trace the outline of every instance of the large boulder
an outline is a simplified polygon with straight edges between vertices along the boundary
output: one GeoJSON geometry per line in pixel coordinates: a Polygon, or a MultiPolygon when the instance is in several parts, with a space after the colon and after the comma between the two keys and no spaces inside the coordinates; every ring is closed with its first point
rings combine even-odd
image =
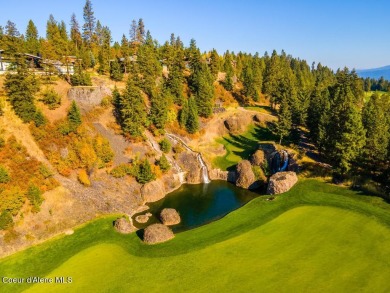
{"type": "Polygon", "coordinates": [[[179,214],[175,209],[171,208],[165,208],[161,211],[160,215],[160,219],[161,221],[164,225],[175,225],[180,223],[181,219],[179,214]]]}
{"type": "Polygon", "coordinates": [[[133,232],[137,230],[137,228],[133,226],[132,222],[127,219],[123,217],[116,220],[115,219],[114,225],[115,229],[119,232],[124,234],[128,234],[133,232]]]}
{"type": "Polygon", "coordinates": [[[267,194],[280,194],[288,191],[289,190],[297,183],[298,179],[296,173],[291,171],[286,171],[288,172],[280,172],[276,173],[270,177],[267,190],[267,194]]]}
{"type": "Polygon", "coordinates": [[[249,161],[247,160],[243,160],[237,164],[236,175],[236,186],[241,187],[247,189],[255,189],[259,187],[259,183],[257,181],[252,169],[252,167],[249,161]]]}
{"type": "Polygon", "coordinates": [[[160,180],[154,180],[156,181],[149,182],[142,186],[141,190],[141,194],[144,201],[145,202],[154,202],[164,198],[165,194],[165,190],[164,185],[160,180]]]}
{"type": "Polygon", "coordinates": [[[263,150],[259,149],[252,155],[251,159],[251,163],[254,165],[258,166],[262,166],[266,160],[265,154],[263,150]]]}
{"type": "Polygon", "coordinates": [[[228,131],[233,134],[238,134],[244,132],[252,121],[252,116],[245,114],[247,113],[242,113],[238,116],[232,116],[228,118],[224,121],[224,124],[228,131]]]}
{"type": "Polygon", "coordinates": [[[154,244],[158,243],[165,242],[173,238],[174,238],[174,234],[170,228],[162,224],[153,224],[144,229],[143,241],[148,244],[154,244]]]}

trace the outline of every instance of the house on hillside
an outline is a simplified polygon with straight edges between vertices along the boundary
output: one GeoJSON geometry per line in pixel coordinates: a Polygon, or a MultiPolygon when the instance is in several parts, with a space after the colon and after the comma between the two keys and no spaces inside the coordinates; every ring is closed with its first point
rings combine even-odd
{"type": "Polygon", "coordinates": [[[11,67],[11,60],[10,60],[7,58],[3,56],[3,52],[5,51],[0,49],[0,74],[4,74],[9,67],[10,65],[11,67]]]}

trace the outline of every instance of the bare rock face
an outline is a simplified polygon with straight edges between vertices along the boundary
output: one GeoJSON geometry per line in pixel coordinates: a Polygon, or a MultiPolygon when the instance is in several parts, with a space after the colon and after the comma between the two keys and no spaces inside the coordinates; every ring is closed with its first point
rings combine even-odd
{"type": "Polygon", "coordinates": [[[141,194],[144,201],[145,202],[154,202],[164,198],[165,194],[164,184],[160,180],[156,180],[145,184],[141,189],[141,194]]]}
{"type": "Polygon", "coordinates": [[[288,154],[289,160],[287,170],[290,171],[296,172],[296,174],[299,170],[299,166],[296,159],[296,155],[291,153],[288,154]]]}
{"type": "Polygon", "coordinates": [[[153,224],[145,228],[144,232],[143,241],[148,244],[155,244],[165,242],[173,238],[174,238],[174,234],[170,228],[162,224],[153,224]]]}
{"type": "Polygon", "coordinates": [[[258,166],[262,166],[266,159],[265,154],[263,150],[259,149],[252,155],[251,159],[251,163],[254,165],[258,166]]]}
{"type": "Polygon", "coordinates": [[[297,183],[298,179],[296,173],[291,171],[286,171],[288,172],[280,172],[276,173],[270,177],[267,190],[267,194],[280,194],[288,191],[289,190],[297,183]]]}
{"type": "Polygon", "coordinates": [[[196,154],[186,151],[184,151],[179,154],[178,158],[178,162],[179,164],[186,173],[186,182],[194,184],[202,182],[200,165],[196,154]]]}
{"type": "Polygon", "coordinates": [[[128,219],[122,217],[122,218],[117,219],[114,223],[114,226],[117,231],[124,234],[128,234],[133,232],[137,230],[128,219]]]}
{"type": "Polygon", "coordinates": [[[164,225],[175,225],[180,223],[181,219],[179,214],[175,209],[171,208],[165,208],[161,211],[160,215],[160,219],[161,221],[164,225]]]}
{"type": "Polygon", "coordinates": [[[259,187],[259,185],[257,181],[253,172],[252,167],[249,161],[247,160],[243,160],[237,164],[236,175],[236,186],[241,187],[247,189],[255,189],[259,187]]]}
{"type": "Polygon", "coordinates": [[[68,97],[70,100],[74,100],[80,104],[83,109],[88,110],[95,106],[99,105],[104,97],[112,95],[112,91],[107,87],[103,86],[79,86],[77,87],[73,87],[69,89],[68,93],[68,97]]]}
{"type": "Polygon", "coordinates": [[[272,154],[276,151],[276,147],[274,143],[263,143],[259,144],[259,150],[262,150],[264,154],[264,156],[269,164],[272,158],[272,154]]]}
{"type": "Polygon", "coordinates": [[[209,172],[209,176],[211,180],[223,180],[227,181],[228,177],[228,171],[223,171],[220,169],[211,169],[209,172]]]}

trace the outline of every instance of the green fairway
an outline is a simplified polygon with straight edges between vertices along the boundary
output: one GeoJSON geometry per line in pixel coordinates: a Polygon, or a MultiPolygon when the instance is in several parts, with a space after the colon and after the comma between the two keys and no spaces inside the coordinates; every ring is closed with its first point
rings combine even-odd
{"type": "Polygon", "coordinates": [[[135,234],[122,235],[112,230],[112,217],[96,220],[76,230],[74,234],[50,241],[4,259],[0,261],[0,276],[21,277],[35,276],[72,277],[72,284],[37,284],[31,287],[27,284],[18,285],[0,284],[0,292],[18,292],[28,288],[30,292],[135,292],[141,291],[194,292],[247,292],[251,291],[278,292],[385,292],[390,290],[388,279],[390,272],[390,206],[380,198],[361,195],[351,191],[314,180],[302,180],[289,192],[279,196],[274,201],[266,201],[267,197],[259,197],[220,220],[193,230],[178,234],[172,241],[160,245],[148,246],[143,244],[135,234]]]}
{"type": "Polygon", "coordinates": [[[248,159],[253,152],[258,149],[258,145],[260,141],[276,140],[271,131],[267,128],[263,128],[255,125],[250,125],[248,129],[245,133],[238,135],[227,135],[223,137],[216,140],[218,143],[223,144],[226,150],[226,154],[224,156],[216,157],[213,162],[213,164],[216,168],[220,168],[222,170],[226,170],[235,165],[240,161],[244,159],[248,159]]]}

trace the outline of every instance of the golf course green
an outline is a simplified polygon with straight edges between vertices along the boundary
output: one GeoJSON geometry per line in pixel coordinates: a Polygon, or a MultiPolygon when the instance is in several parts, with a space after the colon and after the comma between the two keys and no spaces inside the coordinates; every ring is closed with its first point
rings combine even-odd
{"type": "Polygon", "coordinates": [[[361,194],[314,179],[303,179],[294,188],[272,200],[267,196],[258,197],[218,221],[178,234],[171,242],[150,246],[143,244],[136,234],[122,235],[114,231],[111,224],[115,217],[100,218],[77,229],[73,235],[59,237],[0,260],[0,276],[25,278],[29,276],[50,277],[72,277],[72,284],[0,284],[0,292],[89,292],[227,292],[389,292],[390,258],[390,205],[379,198],[361,194]]]}

